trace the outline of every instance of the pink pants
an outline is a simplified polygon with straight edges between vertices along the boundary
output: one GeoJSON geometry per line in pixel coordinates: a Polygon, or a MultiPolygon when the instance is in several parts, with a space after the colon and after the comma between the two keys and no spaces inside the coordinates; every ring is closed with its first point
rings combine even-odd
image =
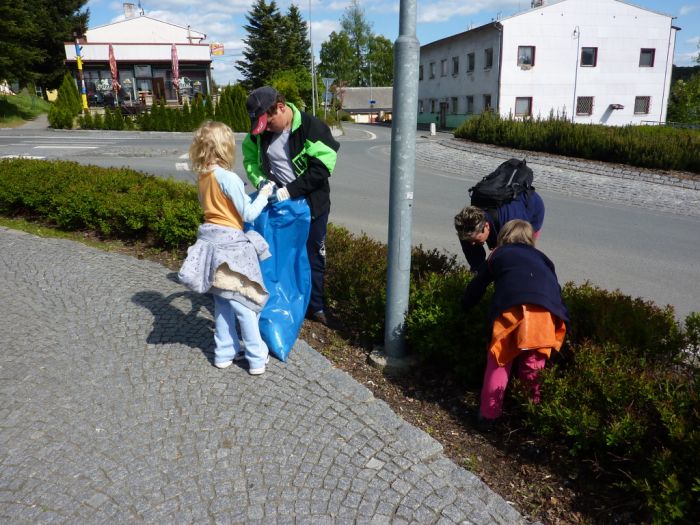
{"type": "MultiPolygon", "coordinates": [[[[487,350],[487,361],[480,401],[480,415],[486,419],[494,419],[501,416],[504,396],[508,382],[512,361],[502,367],[498,365],[491,352],[487,350]]],[[[537,381],[538,373],[545,366],[546,360],[545,356],[535,351],[522,351],[518,360],[518,376],[525,384],[529,391],[532,400],[535,404],[540,402],[540,387],[537,381]]]]}

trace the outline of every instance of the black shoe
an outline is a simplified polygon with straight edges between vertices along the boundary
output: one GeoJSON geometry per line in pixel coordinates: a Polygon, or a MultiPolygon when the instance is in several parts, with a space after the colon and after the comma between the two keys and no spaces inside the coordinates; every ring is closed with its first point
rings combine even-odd
{"type": "Polygon", "coordinates": [[[480,431],[486,433],[494,431],[497,425],[497,419],[489,419],[483,417],[479,414],[476,419],[476,428],[480,431]]]}
{"type": "Polygon", "coordinates": [[[327,326],[328,322],[325,314],[323,310],[320,310],[313,313],[308,316],[309,319],[327,326]]]}

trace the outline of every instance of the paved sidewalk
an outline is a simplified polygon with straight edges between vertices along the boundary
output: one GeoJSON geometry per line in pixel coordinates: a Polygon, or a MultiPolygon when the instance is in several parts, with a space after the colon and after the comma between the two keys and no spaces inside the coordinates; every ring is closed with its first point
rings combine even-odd
{"type": "Polygon", "coordinates": [[[49,125],[48,120],[48,113],[43,113],[38,115],[35,119],[28,121],[21,126],[22,130],[39,129],[48,129],[49,125]]]}
{"type": "Polygon", "coordinates": [[[0,227],[0,349],[0,522],[18,524],[69,523],[430,523],[519,524],[527,521],[475,476],[444,457],[441,446],[429,436],[400,419],[385,404],[303,342],[298,342],[286,364],[273,359],[265,376],[251,377],[240,367],[218,370],[211,364],[213,338],[210,299],[184,290],[165,267],[146,261],[103,252],[73,242],[40,238],[0,227]]]}

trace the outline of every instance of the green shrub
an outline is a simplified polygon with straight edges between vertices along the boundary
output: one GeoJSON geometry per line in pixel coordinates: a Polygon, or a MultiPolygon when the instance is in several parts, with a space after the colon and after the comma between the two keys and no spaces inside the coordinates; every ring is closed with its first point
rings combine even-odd
{"type": "Polygon", "coordinates": [[[589,124],[574,124],[564,115],[550,114],[547,119],[527,119],[503,118],[496,114],[489,112],[468,120],[453,132],[455,137],[521,149],[546,152],[595,160],[621,163],[650,168],[684,170],[700,173],[700,131],[659,126],[630,125],[621,127],[589,124]]]}
{"type": "Polygon", "coordinates": [[[154,245],[169,248],[185,247],[193,242],[202,218],[195,187],[187,183],[165,180],[126,169],[110,169],[65,162],[9,159],[0,161],[0,212],[11,216],[18,215],[39,217],[66,230],[94,230],[106,238],[113,237],[144,240],[154,245]]]}
{"type": "Polygon", "coordinates": [[[681,333],[672,307],[659,308],[653,302],[627,296],[618,291],[606,291],[587,282],[579,286],[569,283],[564,286],[562,292],[572,322],[567,337],[576,345],[588,340],[596,344],[615,343],[634,353],[635,357],[651,359],[675,360],[679,357],[683,345],[681,333]]]}
{"type": "Polygon", "coordinates": [[[336,314],[362,335],[377,343],[383,337],[386,290],[386,246],[364,235],[356,237],[344,229],[329,225],[326,243],[328,262],[325,285],[330,304],[336,314]]]}
{"type": "Polygon", "coordinates": [[[50,108],[48,114],[48,121],[51,128],[58,129],[73,129],[74,114],[67,108],[53,104],[50,108]]]}
{"type": "Polygon", "coordinates": [[[699,465],[700,449],[700,376],[697,369],[665,363],[652,364],[624,348],[614,344],[596,345],[588,343],[574,348],[569,366],[564,368],[554,366],[544,370],[541,377],[543,395],[540,405],[528,404],[520,393],[531,429],[554,439],[564,438],[569,445],[571,455],[582,460],[595,461],[597,470],[605,473],[609,480],[644,499],[655,523],[691,522],[700,516],[700,504],[696,495],[700,489],[699,465]]]}

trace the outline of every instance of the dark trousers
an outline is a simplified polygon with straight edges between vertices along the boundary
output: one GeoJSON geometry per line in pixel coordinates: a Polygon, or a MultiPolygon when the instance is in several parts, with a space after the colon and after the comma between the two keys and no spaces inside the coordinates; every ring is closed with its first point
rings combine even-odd
{"type": "Polygon", "coordinates": [[[327,210],[325,213],[311,220],[309,235],[307,241],[307,253],[310,265],[311,273],[311,291],[308,312],[312,314],[324,309],[324,278],[326,262],[325,240],[329,213],[327,210]]]}

